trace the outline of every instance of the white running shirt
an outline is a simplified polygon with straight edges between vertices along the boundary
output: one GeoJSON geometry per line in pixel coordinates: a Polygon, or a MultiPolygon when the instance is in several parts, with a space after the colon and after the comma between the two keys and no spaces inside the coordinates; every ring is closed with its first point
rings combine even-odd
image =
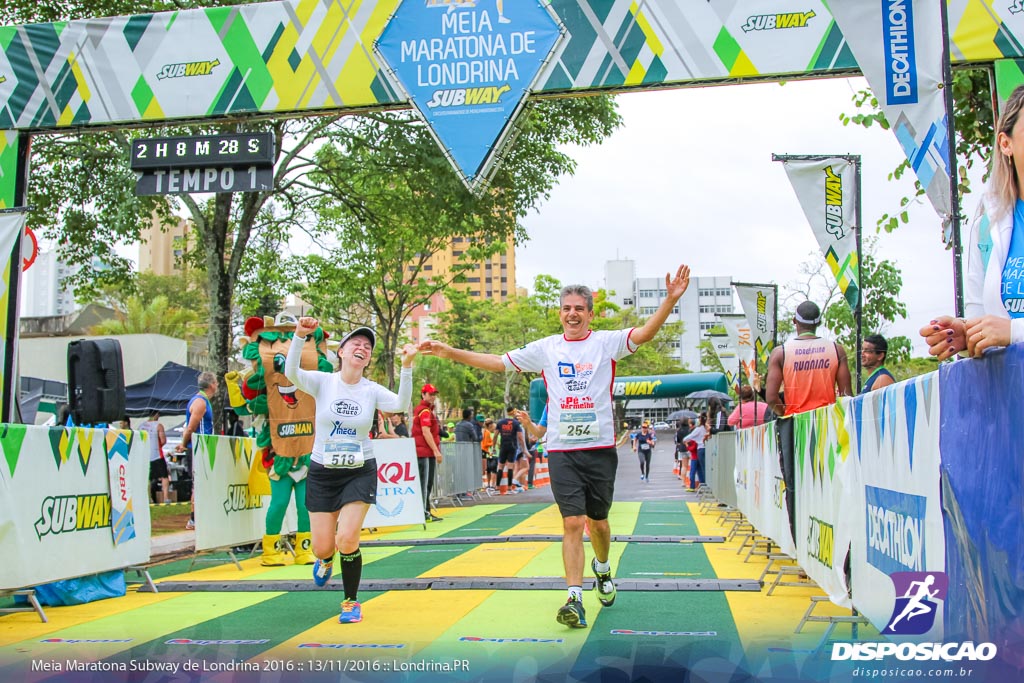
{"type": "Polygon", "coordinates": [[[338,373],[303,370],[299,367],[305,338],[295,337],[290,346],[283,373],[302,391],[312,396],[316,404],[315,436],[311,460],[325,466],[325,453],[343,450],[353,452],[358,450],[363,463],[373,457],[373,440],[369,438],[370,429],[376,421],[376,411],[404,412],[408,410],[412,394],[412,368],[401,368],[398,395],[365,377],[353,385],[344,383],[338,373]]]}
{"type": "Polygon", "coordinates": [[[612,400],[612,388],[617,360],[635,352],[637,347],[629,339],[633,329],[615,331],[591,331],[584,339],[572,341],[559,334],[538,340],[505,354],[503,359],[507,370],[541,372],[548,394],[547,450],[551,452],[574,450],[589,450],[614,446],[615,436],[612,400]]]}

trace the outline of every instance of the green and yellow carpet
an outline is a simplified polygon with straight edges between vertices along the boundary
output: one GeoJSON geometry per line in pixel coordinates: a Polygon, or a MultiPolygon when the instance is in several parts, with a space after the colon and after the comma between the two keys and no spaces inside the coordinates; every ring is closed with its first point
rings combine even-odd
{"type": "MultiPolygon", "coordinates": [[[[139,592],[132,587],[125,597],[71,607],[47,607],[47,624],[31,612],[0,616],[0,681],[176,680],[259,681],[322,680],[602,680],[685,680],[689,673],[703,672],[697,680],[828,680],[828,665],[809,657],[826,627],[809,623],[798,636],[793,631],[818,588],[779,588],[772,597],[764,591],[714,589],[718,579],[757,581],[766,562],[759,558],[744,563],[736,542],[691,540],[700,537],[725,537],[727,529],[716,523],[717,514],[699,515],[694,505],[679,501],[615,503],[610,521],[615,536],[677,537],[663,542],[613,542],[611,560],[617,581],[647,583],[651,589],[622,590],[613,608],[602,608],[591,590],[584,595],[589,629],[568,629],[555,622],[555,612],[565,600],[565,590],[412,590],[362,591],[363,623],[338,625],[339,590],[310,590],[310,566],[261,567],[258,556],[241,561],[242,571],[227,560],[203,564],[182,560],[153,567],[151,573],[162,593],[139,592]],[[698,590],[667,590],[654,588],[658,581],[691,580],[698,590]],[[274,590],[288,584],[302,585],[302,590],[274,590]],[[201,590],[180,590],[181,586],[206,586],[201,590]]],[[[561,544],[554,540],[490,541],[495,536],[559,536],[562,524],[554,504],[482,505],[443,510],[444,522],[364,534],[364,541],[411,542],[407,545],[364,545],[364,585],[386,580],[488,577],[532,579],[562,577],[561,544]]],[[[828,603],[818,614],[844,614],[828,603]]]]}

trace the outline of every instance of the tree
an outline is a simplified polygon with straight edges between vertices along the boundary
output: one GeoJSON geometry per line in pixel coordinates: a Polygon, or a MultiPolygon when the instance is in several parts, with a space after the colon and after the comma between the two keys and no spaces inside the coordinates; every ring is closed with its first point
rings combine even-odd
{"type": "MultiPolygon", "coordinates": [[[[994,118],[992,104],[991,82],[988,69],[955,69],[952,82],[954,122],[959,173],[958,186],[961,197],[971,191],[967,172],[977,161],[989,158],[994,140],[994,118]]],[[[851,115],[841,113],[840,118],[844,125],[855,124],[868,128],[875,124],[886,130],[890,130],[890,124],[879,108],[878,100],[870,90],[861,90],[853,95],[852,100],[858,112],[851,115]]],[[[909,222],[908,205],[925,194],[923,187],[915,180],[915,196],[901,198],[899,208],[885,214],[877,221],[877,230],[890,232],[909,222]]],[[[889,179],[900,179],[910,168],[909,160],[903,160],[889,175],[889,179]]]]}
{"type": "Polygon", "coordinates": [[[575,162],[558,148],[563,144],[597,144],[621,123],[612,99],[604,97],[543,101],[527,108],[520,123],[522,130],[487,190],[478,196],[469,193],[449,166],[426,127],[408,113],[351,117],[333,130],[314,158],[319,169],[302,182],[324,194],[314,205],[318,219],[317,236],[335,246],[327,253],[304,257],[301,267],[308,277],[303,296],[321,317],[337,324],[372,324],[378,332],[381,365],[388,373],[388,384],[393,387],[396,351],[410,311],[473,274],[481,261],[508,248],[509,241],[522,242],[527,236],[519,222],[545,198],[561,176],[574,172],[575,162]],[[460,253],[444,277],[432,269],[431,258],[451,248],[460,253]]]}
{"type": "Polygon", "coordinates": [[[201,332],[198,325],[198,314],[193,310],[171,307],[166,297],[158,296],[148,300],[137,297],[129,297],[123,309],[116,309],[117,319],[105,321],[93,327],[89,332],[94,335],[159,334],[180,339],[191,339],[201,332]]]}

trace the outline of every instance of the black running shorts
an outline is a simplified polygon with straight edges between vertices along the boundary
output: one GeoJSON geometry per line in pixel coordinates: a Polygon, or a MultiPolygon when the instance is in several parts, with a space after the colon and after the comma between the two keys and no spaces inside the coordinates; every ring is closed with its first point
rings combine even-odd
{"type": "Polygon", "coordinates": [[[166,461],[162,457],[154,460],[150,460],[150,480],[153,481],[169,477],[169,473],[166,461]]]}
{"type": "Polygon", "coordinates": [[[618,461],[616,448],[610,447],[600,449],[550,452],[549,457],[549,470],[552,492],[562,517],[584,515],[596,521],[606,520],[612,503],[618,461]]]}
{"type": "Polygon", "coordinates": [[[508,448],[502,447],[499,451],[499,457],[498,459],[499,465],[511,464],[518,461],[516,448],[508,448]]]}
{"type": "Polygon", "coordinates": [[[309,512],[337,512],[346,504],[352,502],[361,502],[372,504],[376,503],[377,483],[377,468],[375,459],[370,458],[361,469],[327,468],[316,462],[310,462],[306,488],[306,507],[309,512]]]}

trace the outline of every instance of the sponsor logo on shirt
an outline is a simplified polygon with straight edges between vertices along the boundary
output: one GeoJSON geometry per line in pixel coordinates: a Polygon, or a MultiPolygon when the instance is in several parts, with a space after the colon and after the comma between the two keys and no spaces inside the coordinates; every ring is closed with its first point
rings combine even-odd
{"type": "Polygon", "coordinates": [[[332,411],[337,415],[344,417],[354,417],[360,415],[362,411],[361,406],[356,402],[346,399],[340,399],[332,403],[332,411]]]}

